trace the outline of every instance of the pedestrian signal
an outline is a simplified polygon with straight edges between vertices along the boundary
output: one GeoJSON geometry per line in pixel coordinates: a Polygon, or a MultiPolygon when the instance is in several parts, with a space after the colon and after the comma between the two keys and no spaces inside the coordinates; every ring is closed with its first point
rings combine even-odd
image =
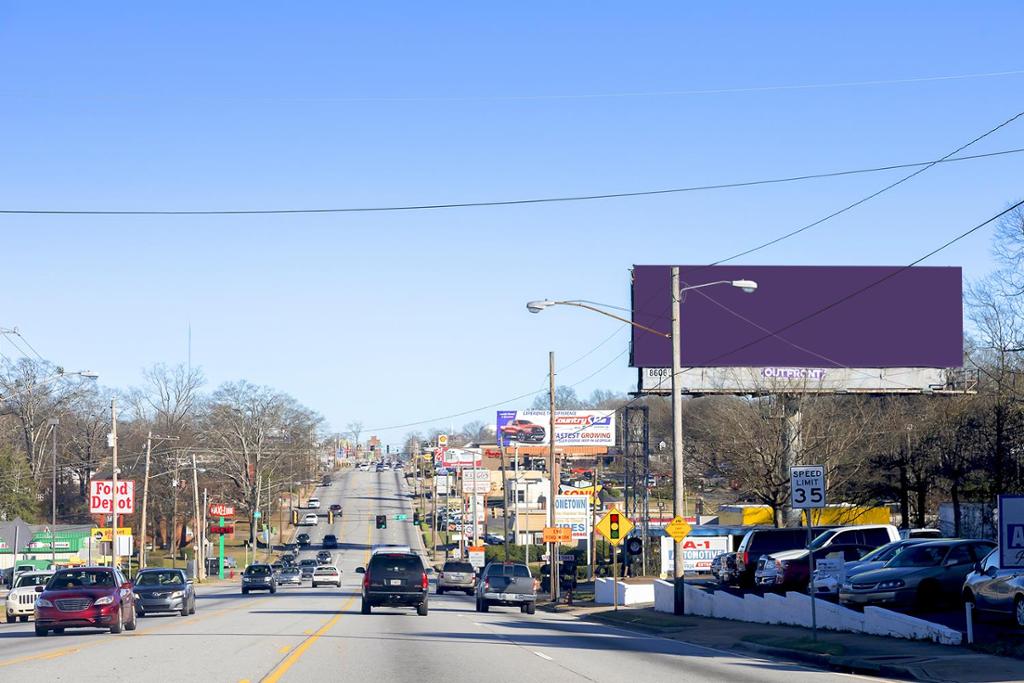
{"type": "Polygon", "coordinates": [[[387,526],[387,515],[376,515],[376,529],[385,529],[387,526]]]}

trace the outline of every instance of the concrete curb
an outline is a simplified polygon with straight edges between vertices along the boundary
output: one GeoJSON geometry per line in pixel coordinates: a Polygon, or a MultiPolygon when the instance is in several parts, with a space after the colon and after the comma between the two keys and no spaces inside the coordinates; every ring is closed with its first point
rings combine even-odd
{"type": "Polygon", "coordinates": [[[802,662],[820,668],[845,673],[850,673],[913,681],[932,681],[933,679],[919,677],[909,668],[896,665],[887,665],[870,662],[854,657],[835,656],[742,641],[737,641],[735,648],[774,657],[802,662]]]}

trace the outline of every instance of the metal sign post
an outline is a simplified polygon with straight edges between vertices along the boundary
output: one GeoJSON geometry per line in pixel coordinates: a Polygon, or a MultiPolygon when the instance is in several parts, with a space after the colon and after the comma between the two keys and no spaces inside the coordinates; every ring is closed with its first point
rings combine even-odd
{"type": "Polygon", "coordinates": [[[790,468],[791,490],[791,504],[793,509],[805,509],[807,528],[807,548],[809,555],[809,589],[811,605],[812,627],[812,638],[817,640],[816,609],[814,583],[814,558],[811,543],[813,539],[813,526],[812,513],[813,509],[825,507],[826,502],[825,469],[820,465],[796,466],[790,468]]]}

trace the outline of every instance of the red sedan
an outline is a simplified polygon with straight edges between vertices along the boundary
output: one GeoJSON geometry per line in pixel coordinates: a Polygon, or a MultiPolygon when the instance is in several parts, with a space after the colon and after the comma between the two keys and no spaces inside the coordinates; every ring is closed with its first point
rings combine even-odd
{"type": "Polygon", "coordinates": [[[89,567],[58,570],[45,586],[38,586],[36,590],[40,593],[35,602],[35,632],[37,636],[46,636],[50,630],[59,634],[67,628],[108,628],[111,633],[119,633],[123,630],[135,630],[137,623],[133,586],[119,570],[106,567],[89,567]]]}

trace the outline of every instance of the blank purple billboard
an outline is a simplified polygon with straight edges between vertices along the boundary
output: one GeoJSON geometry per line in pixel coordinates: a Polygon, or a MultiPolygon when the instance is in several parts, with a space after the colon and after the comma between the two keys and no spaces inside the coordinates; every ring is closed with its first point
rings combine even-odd
{"type": "MultiPolygon", "coordinates": [[[[681,308],[681,346],[683,367],[814,367],[881,368],[904,367],[950,368],[963,366],[962,274],[959,267],[797,266],[721,266],[680,266],[681,288],[722,280],[753,279],[759,286],[750,294],[728,285],[718,285],[684,293],[681,308]]],[[[633,322],[670,333],[670,266],[633,266],[633,322]]],[[[671,343],[669,339],[633,327],[631,367],[671,368],[671,343]]]]}

